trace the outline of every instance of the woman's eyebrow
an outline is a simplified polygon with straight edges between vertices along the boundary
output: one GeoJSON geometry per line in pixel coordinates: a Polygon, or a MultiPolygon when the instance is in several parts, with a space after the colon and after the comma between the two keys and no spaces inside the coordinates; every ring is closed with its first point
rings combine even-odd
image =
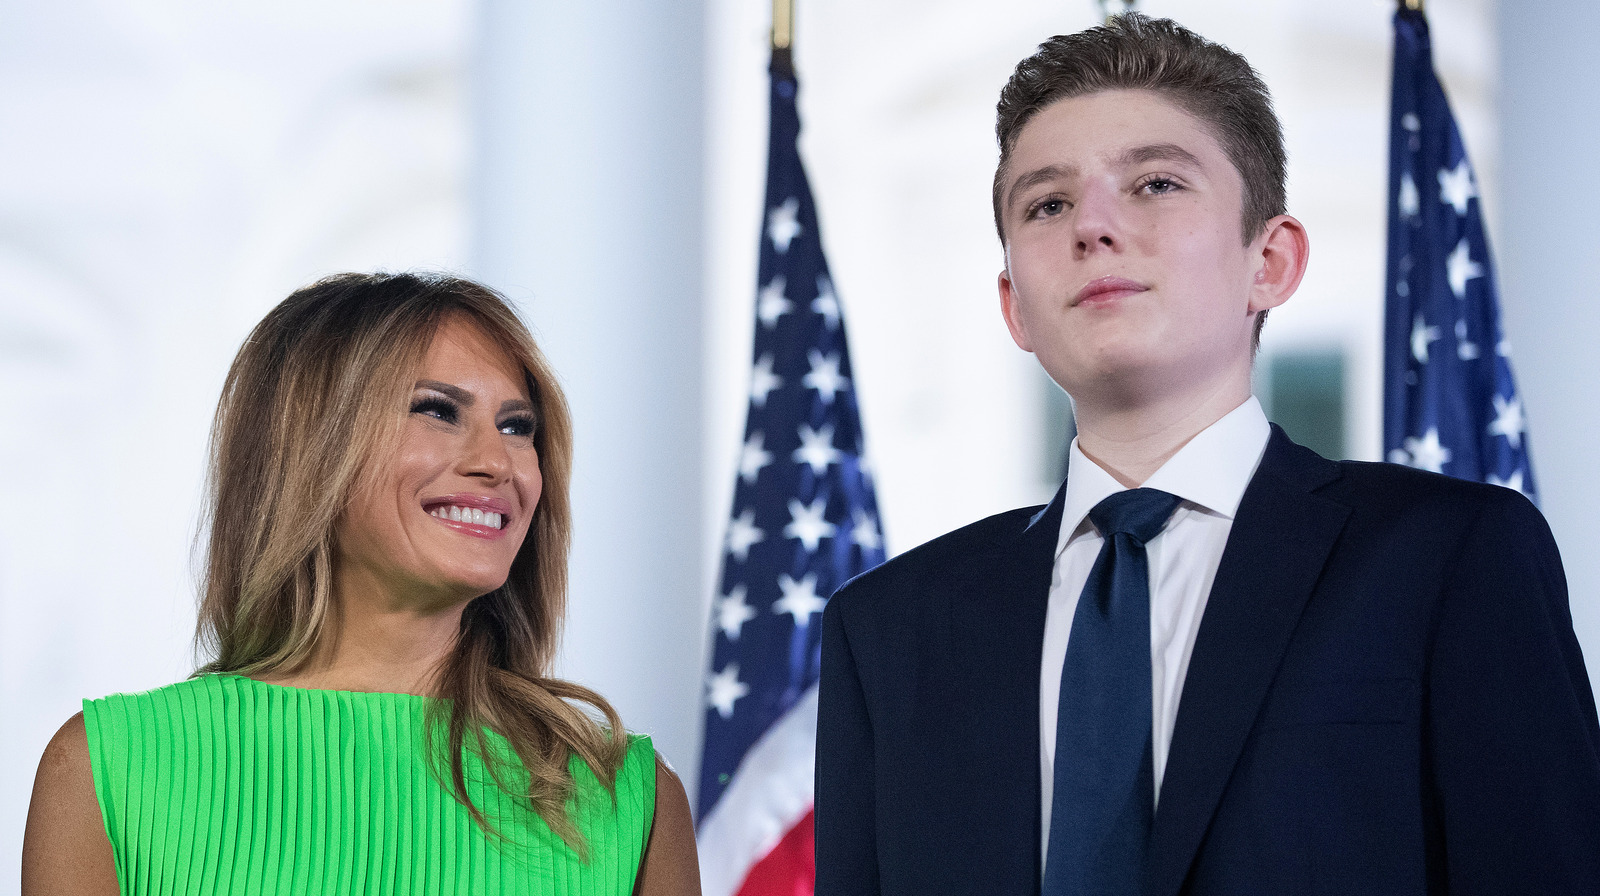
{"type": "MultiPolygon", "coordinates": [[[[458,386],[433,380],[419,380],[415,385],[415,389],[424,389],[441,393],[464,407],[469,407],[475,403],[475,396],[469,391],[458,386]]],[[[535,408],[531,401],[518,398],[505,400],[500,407],[500,413],[523,412],[533,412],[535,408]]]]}
{"type": "Polygon", "coordinates": [[[473,404],[475,399],[472,393],[460,387],[438,381],[428,380],[420,380],[415,384],[414,389],[425,389],[438,392],[464,406],[469,406],[473,404]]]}

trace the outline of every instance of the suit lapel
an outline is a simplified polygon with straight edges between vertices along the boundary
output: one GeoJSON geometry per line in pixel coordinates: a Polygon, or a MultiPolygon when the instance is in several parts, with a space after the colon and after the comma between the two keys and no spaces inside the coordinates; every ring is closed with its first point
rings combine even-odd
{"type": "Polygon", "coordinates": [[[974,580],[963,590],[973,598],[955,601],[950,610],[950,638],[959,687],[968,694],[964,704],[981,708],[982,726],[973,726],[977,719],[951,720],[975,753],[983,756],[972,770],[975,787],[967,831],[981,842],[978,851],[993,863],[982,869],[981,892],[1038,893],[1040,828],[1039,720],[1039,683],[1044,621],[1064,498],[1064,484],[1049,504],[1031,518],[1024,529],[1004,537],[987,561],[973,564],[974,580]]]}
{"type": "Polygon", "coordinates": [[[1291,441],[1274,425],[1267,451],[1242,500],[1209,597],[1185,679],[1153,831],[1147,895],[1170,896],[1180,889],[1307,601],[1349,513],[1348,508],[1312,493],[1339,476],[1339,467],[1291,441]]]}

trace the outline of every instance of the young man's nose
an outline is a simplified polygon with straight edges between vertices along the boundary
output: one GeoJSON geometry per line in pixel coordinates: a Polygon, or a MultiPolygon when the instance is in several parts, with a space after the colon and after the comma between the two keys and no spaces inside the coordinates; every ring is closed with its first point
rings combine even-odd
{"type": "Polygon", "coordinates": [[[1083,191],[1074,210],[1074,237],[1076,253],[1081,257],[1099,251],[1121,249],[1121,221],[1117,191],[1109,185],[1093,184],[1083,191]]]}

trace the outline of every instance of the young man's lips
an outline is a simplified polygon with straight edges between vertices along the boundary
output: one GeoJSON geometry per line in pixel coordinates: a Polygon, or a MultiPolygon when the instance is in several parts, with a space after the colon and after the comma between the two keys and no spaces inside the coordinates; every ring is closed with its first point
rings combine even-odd
{"type": "Polygon", "coordinates": [[[1091,281],[1082,288],[1073,299],[1073,306],[1081,304],[1108,300],[1144,291],[1149,288],[1134,281],[1116,277],[1102,277],[1091,281]]]}

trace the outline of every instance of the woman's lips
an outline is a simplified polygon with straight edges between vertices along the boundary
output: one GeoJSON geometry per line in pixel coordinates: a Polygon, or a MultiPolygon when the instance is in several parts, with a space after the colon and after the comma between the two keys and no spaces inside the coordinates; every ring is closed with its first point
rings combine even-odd
{"type": "Polygon", "coordinates": [[[488,539],[498,538],[503,535],[510,520],[511,504],[503,499],[480,495],[459,494],[430,499],[423,502],[423,510],[444,525],[466,534],[488,539]]]}
{"type": "Polygon", "coordinates": [[[1144,291],[1149,288],[1139,283],[1122,278],[1108,276],[1091,280],[1075,295],[1072,306],[1102,304],[1144,291]]]}

